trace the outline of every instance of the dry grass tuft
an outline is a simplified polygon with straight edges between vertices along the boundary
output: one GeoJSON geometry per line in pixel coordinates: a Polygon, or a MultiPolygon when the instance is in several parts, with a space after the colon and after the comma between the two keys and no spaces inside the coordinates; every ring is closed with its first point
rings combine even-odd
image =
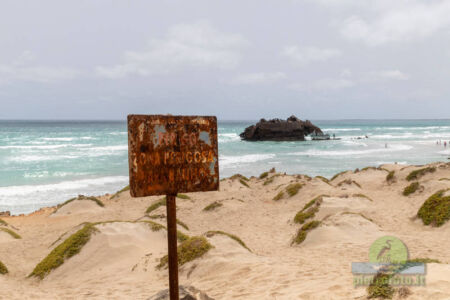
{"type": "Polygon", "coordinates": [[[217,234],[223,235],[227,236],[232,239],[239,243],[240,245],[249,251],[252,252],[242,240],[237,236],[226,232],[220,231],[209,231],[204,234],[204,235],[208,237],[211,237],[217,234]]]}

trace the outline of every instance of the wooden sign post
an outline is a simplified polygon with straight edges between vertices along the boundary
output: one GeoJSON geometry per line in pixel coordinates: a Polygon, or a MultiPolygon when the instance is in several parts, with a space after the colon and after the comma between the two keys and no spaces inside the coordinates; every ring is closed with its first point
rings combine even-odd
{"type": "Polygon", "coordinates": [[[219,184],[218,150],[217,137],[217,122],[216,117],[159,115],[128,115],[128,131],[130,192],[132,197],[142,197],[156,195],[166,195],[168,247],[169,287],[171,300],[178,300],[178,271],[176,209],[176,193],[210,191],[218,190],[219,184]]]}

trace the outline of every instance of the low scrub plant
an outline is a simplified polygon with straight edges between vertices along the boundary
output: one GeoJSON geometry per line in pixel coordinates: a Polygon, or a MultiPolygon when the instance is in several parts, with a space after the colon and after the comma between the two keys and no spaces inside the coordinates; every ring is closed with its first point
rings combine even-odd
{"type": "Polygon", "coordinates": [[[389,172],[386,177],[386,181],[389,183],[393,182],[395,178],[395,171],[393,170],[394,171],[389,171],[389,172]]]}
{"type": "Polygon", "coordinates": [[[377,273],[372,282],[367,289],[368,297],[370,299],[376,298],[387,299],[392,299],[392,298],[394,294],[395,290],[389,283],[389,281],[392,276],[392,275],[381,273],[377,273]]]}
{"type": "Polygon", "coordinates": [[[86,200],[88,201],[92,201],[101,207],[104,207],[104,203],[96,197],[90,196],[79,195],[78,197],[70,199],[61,204],[59,204],[54,212],[55,213],[62,207],[72,202],[77,200],[82,201],[86,200]]]}
{"type": "Polygon", "coordinates": [[[62,243],[52,250],[49,255],[45,258],[37,265],[29,276],[30,277],[38,277],[39,279],[43,279],[46,276],[53,270],[57,268],[63,264],[65,260],[79,253],[85,244],[90,240],[92,233],[97,231],[93,224],[89,223],[72,235],[62,243]]]}
{"type": "Polygon", "coordinates": [[[305,205],[302,210],[297,213],[294,218],[294,222],[297,223],[302,224],[308,219],[309,219],[313,218],[318,211],[321,204],[323,200],[323,197],[325,197],[328,195],[321,195],[316,197],[310,201],[306,204],[305,205]]]}
{"type": "Polygon", "coordinates": [[[231,180],[240,179],[241,179],[245,181],[249,181],[250,180],[246,177],[240,174],[236,174],[230,177],[231,180]]]}
{"type": "Polygon", "coordinates": [[[322,176],[316,176],[315,178],[319,179],[326,183],[330,185],[329,181],[331,181],[326,178],[322,176]]]}
{"type": "Polygon", "coordinates": [[[343,171],[341,172],[340,172],[334,175],[329,181],[332,181],[341,175],[342,175],[348,172],[349,171],[343,171]]]}
{"type": "Polygon", "coordinates": [[[239,181],[240,183],[248,188],[250,187],[247,182],[243,179],[239,179],[239,181]]]}
{"type": "Polygon", "coordinates": [[[348,185],[354,184],[355,185],[359,187],[360,189],[361,187],[361,185],[357,182],[353,180],[349,179],[345,179],[347,180],[344,180],[338,183],[337,186],[339,187],[345,184],[348,185]]]}
{"type": "Polygon", "coordinates": [[[269,173],[270,172],[262,172],[264,173],[260,174],[259,179],[263,179],[267,177],[268,177],[269,173]]]}
{"type": "MultiPolygon", "coordinates": [[[[178,265],[181,266],[195,259],[199,258],[208,252],[208,251],[214,247],[209,243],[205,237],[194,236],[189,238],[183,242],[178,246],[178,265]]],[[[165,268],[168,264],[168,256],[166,255],[160,259],[160,263],[158,264],[157,269],[165,268]]]]}
{"type": "Polygon", "coordinates": [[[299,229],[292,242],[292,244],[301,244],[306,238],[308,233],[312,230],[318,227],[321,223],[320,221],[314,220],[315,221],[311,221],[305,224],[299,229]]]}
{"type": "Polygon", "coordinates": [[[433,173],[436,171],[436,167],[428,167],[420,169],[411,172],[406,178],[407,181],[410,181],[417,180],[425,175],[429,173],[433,173]]]}
{"type": "Polygon", "coordinates": [[[286,191],[289,196],[290,197],[291,197],[295,196],[298,192],[303,186],[302,184],[298,183],[293,183],[295,184],[291,184],[286,187],[286,191]]]}
{"type": "Polygon", "coordinates": [[[419,182],[414,182],[404,188],[403,193],[404,196],[408,196],[416,192],[420,187],[420,186],[419,182]]]}
{"type": "Polygon", "coordinates": [[[282,199],[284,196],[284,191],[280,191],[273,199],[274,201],[278,201],[282,199]]]}
{"type": "Polygon", "coordinates": [[[423,204],[419,210],[417,216],[422,220],[425,225],[430,225],[438,227],[446,223],[450,218],[450,196],[445,196],[445,193],[449,190],[441,190],[429,197],[423,204]]]}
{"type": "Polygon", "coordinates": [[[4,275],[8,273],[9,272],[6,266],[0,261],[0,275],[4,275]]]}
{"type": "Polygon", "coordinates": [[[2,228],[4,227],[0,228],[0,231],[6,232],[7,233],[12,237],[15,239],[21,239],[22,237],[18,234],[12,230],[7,228],[2,228]]]}

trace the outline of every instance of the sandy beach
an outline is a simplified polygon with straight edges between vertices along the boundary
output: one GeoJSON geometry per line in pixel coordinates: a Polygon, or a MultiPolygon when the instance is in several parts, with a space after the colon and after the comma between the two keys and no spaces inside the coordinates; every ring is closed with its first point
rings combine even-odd
{"type": "MultiPolygon", "coordinates": [[[[401,239],[408,246],[410,258],[430,258],[441,262],[427,264],[426,286],[410,287],[409,299],[450,299],[450,221],[439,227],[427,226],[415,216],[425,200],[438,191],[450,188],[450,163],[435,163],[425,166],[387,165],[342,173],[330,181],[301,175],[287,175],[274,172],[265,174],[260,178],[253,177],[248,180],[238,176],[222,180],[218,192],[192,193],[177,199],[177,216],[180,222],[179,231],[189,236],[204,236],[213,247],[204,255],[180,266],[180,284],[195,287],[215,299],[367,299],[366,287],[354,288],[351,262],[367,262],[370,245],[378,238],[388,235],[401,239]],[[313,199],[321,195],[317,213],[307,221],[321,221],[317,227],[307,232],[306,238],[297,245],[293,240],[302,225],[295,222],[294,217],[313,199]],[[426,167],[436,170],[418,177],[419,189],[408,196],[403,195],[404,188],[412,182],[405,180],[411,172],[426,167]],[[209,231],[222,231],[239,237],[248,249],[225,234],[204,234],[209,231]],[[386,179],[390,171],[396,171],[390,181],[386,179]]],[[[0,224],[0,228],[7,228],[22,238],[15,238],[8,232],[0,230],[0,260],[10,272],[0,276],[0,299],[147,299],[167,287],[168,277],[166,268],[156,268],[162,257],[167,254],[166,230],[152,228],[146,220],[166,226],[164,204],[146,214],[150,206],[163,197],[131,198],[127,190],[115,195],[97,196],[98,202],[85,198],[74,200],[63,206],[46,208],[28,215],[1,217],[5,224],[0,224]],[[95,230],[80,251],[41,279],[36,276],[28,277],[39,262],[69,237],[82,228],[86,222],[94,223],[95,230]]]]}

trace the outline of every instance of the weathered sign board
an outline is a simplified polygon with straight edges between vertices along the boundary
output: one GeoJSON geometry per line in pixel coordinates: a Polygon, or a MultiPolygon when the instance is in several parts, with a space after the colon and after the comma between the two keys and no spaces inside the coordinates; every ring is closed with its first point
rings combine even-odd
{"type": "Polygon", "coordinates": [[[133,197],[189,192],[210,191],[217,190],[219,185],[218,151],[217,138],[217,122],[216,117],[153,115],[128,115],[130,190],[133,197]]]}
{"type": "Polygon", "coordinates": [[[217,137],[217,122],[216,117],[156,115],[128,115],[128,124],[130,192],[132,197],[141,197],[166,194],[169,278],[170,300],[179,300],[178,279],[176,207],[176,194],[182,192],[218,191],[219,183],[218,150],[217,137]]]}

